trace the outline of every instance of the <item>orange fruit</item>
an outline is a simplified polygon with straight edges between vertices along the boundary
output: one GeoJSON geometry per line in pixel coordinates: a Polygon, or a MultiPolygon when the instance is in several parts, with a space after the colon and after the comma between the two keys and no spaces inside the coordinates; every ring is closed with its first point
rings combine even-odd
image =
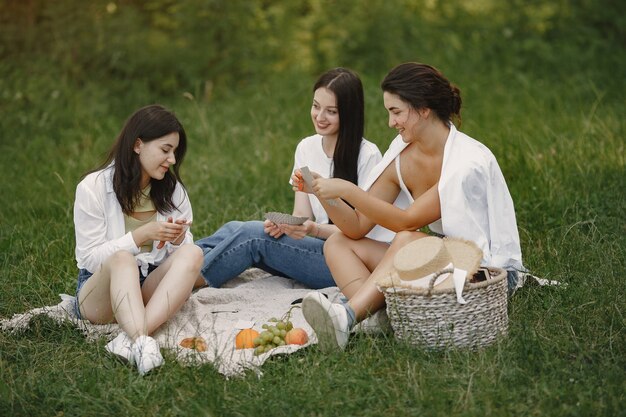
{"type": "Polygon", "coordinates": [[[304,329],[300,328],[294,328],[288,332],[285,337],[285,344],[292,344],[303,345],[308,342],[308,335],[304,329]]]}
{"type": "Polygon", "coordinates": [[[239,332],[236,336],[235,343],[236,349],[242,349],[253,348],[254,346],[253,340],[259,336],[259,332],[253,329],[249,328],[248,329],[244,329],[239,332]]]}
{"type": "Polygon", "coordinates": [[[202,337],[190,337],[184,339],[180,342],[180,346],[184,347],[185,348],[192,349],[196,350],[200,352],[203,352],[207,350],[207,345],[205,341],[202,337]]]}

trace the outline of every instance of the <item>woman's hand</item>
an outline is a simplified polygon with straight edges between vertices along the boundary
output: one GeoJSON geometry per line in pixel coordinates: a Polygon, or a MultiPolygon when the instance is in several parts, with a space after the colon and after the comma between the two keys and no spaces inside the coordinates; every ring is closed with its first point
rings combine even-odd
{"type": "Polygon", "coordinates": [[[168,241],[177,244],[183,241],[185,232],[189,226],[185,219],[177,219],[175,223],[170,216],[166,222],[151,222],[138,228],[132,233],[136,244],[139,247],[145,242],[149,240],[159,241],[156,249],[161,249],[168,241]]]}
{"type": "Polygon", "coordinates": [[[264,225],[264,232],[275,238],[279,238],[283,235],[286,235],[294,239],[301,239],[317,230],[316,227],[316,223],[310,220],[305,221],[305,223],[301,225],[276,224],[268,220],[265,220],[264,225]]]}
{"type": "Polygon", "coordinates": [[[355,185],[343,179],[333,178],[328,179],[319,177],[313,181],[313,190],[319,199],[330,200],[343,197],[350,189],[350,187],[355,185]]]}
{"type": "Polygon", "coordinates": [[[269,220],[265,220],[264,223],[264,232],[271,236],[272,237],[278,239],[281,235],[282,237],[283,233],[279,226],[269,220]]]}
{"type": "MultiPolygon", "coordinates": [[[[183,242],[185,238],[185,234],[191,225],[191,222],[186,220],[187,219],[178,219],[173,223],[183,225],[183,231],[180,233],[179,237],[171,242],[175,245],[179,245],[183,242]]],[[[172,217],[168,218],[168,223],[171,218],[172,217]]]]}
{"type": "Polygon", "coordinates": [[[294,239],[301,239],[308,235],[313,230],[315,226],[315,222],[308,220],[304,224],[300,225],[294,225],[282,224],[278,226],[283,233],[288,236],[294,239]]]}
{"type": "MultiPolygon", "coordinates": [[[[292,187],[293,191],[298,191],[307,193],[312,194],[313,192],[306,184],[302,176],[301,170],[299,168],[294,171],[294,173],[291,178],[293,186],[292,187]]],[[[318,173],[311,171],[311,174],[314,179],[318,178],[322,178],[318,173]]]]}

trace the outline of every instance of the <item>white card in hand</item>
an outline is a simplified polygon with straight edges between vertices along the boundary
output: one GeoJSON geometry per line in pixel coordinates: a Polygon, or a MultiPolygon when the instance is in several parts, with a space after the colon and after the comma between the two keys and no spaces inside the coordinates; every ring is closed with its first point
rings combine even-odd
{"type": "MultiPolygon", "coordinates": [[[[313,190],[312,184],[313,180],[313,177],[308,167],[309,166],[305,166],[300,168],[301,174],[302,172],[302,177],[305,183],[309,188],[311,190],[313,190]]],[[[334,200],[330,199],[326,200],[326,201],[329,205],[333,206],[337,206],[337,204],[334,200]]]]}
{"type": "Polygon", "coordinates": [[[291,214],[276,212],[265,212],[265,218],[271,221],[276,224],[301,225],[309,218],[307,217],[300,217],[289,215],[291,214]]]}
{"type": "Polygon", "coordinates": [[[308,167],[309,166],[305,166],[300,168],[301,174],[302,172],[302,177],[306,185],[312,190],[312,187],[313,177],[308,167]]]}

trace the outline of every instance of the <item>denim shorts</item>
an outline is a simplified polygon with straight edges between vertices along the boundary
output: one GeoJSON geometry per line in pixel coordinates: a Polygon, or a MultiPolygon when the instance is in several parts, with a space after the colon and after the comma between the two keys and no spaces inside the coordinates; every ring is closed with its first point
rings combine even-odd
{"type": "MultiPolygon", "coordinates": [[[[93,273],[85,269],[80,269],[79,271],[77,285],[74,306],[74,311],[78,319],[81,319],[80,309],[78,303],[79,297],[79,293],[82,287],[93,274],[93,273]]],[[[149,264],[148,269],[148,274],[144,277],[141,272],[141,268],[138,266],[139,272],[140,286],[144,286],[143,285],[148,275],[158,267],[155,265],[149,264]]]]}

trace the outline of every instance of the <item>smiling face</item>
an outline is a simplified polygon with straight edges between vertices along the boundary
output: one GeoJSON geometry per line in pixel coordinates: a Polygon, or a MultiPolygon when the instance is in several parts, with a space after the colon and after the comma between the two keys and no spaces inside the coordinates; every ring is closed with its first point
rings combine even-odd
{"type": "Polygon", "coordinates": [[[145,142],[138,138],[135,143],[134,152],[138,154],[142,172],[141,188],[145,188],[152,179],[159,180],[163,179],[170,166],[176,163],[175,152],[179,144],[179,132],[173,132],[162,137],[149,141],[145,142]]]}
{"type": "Polygon", "coordinates": [[[337,136],[339,131],[339,112],[336,101],[335,93],[323,87],[315,90],[314,94],[313,103],[311,109],[311,115],[316,133],[326,137],[337,136]]]}
{"type": "Polygon", "coordinates": [[[422,125],[419,111],[414,109],[406,102],[401,99],[398,95],[387,92],[383,92],[384,105],[389,114],[389,127],[397,129],[399,134],[402,136],[403,141],[409,143],[414,141],[419,135],[422,125]]]}

